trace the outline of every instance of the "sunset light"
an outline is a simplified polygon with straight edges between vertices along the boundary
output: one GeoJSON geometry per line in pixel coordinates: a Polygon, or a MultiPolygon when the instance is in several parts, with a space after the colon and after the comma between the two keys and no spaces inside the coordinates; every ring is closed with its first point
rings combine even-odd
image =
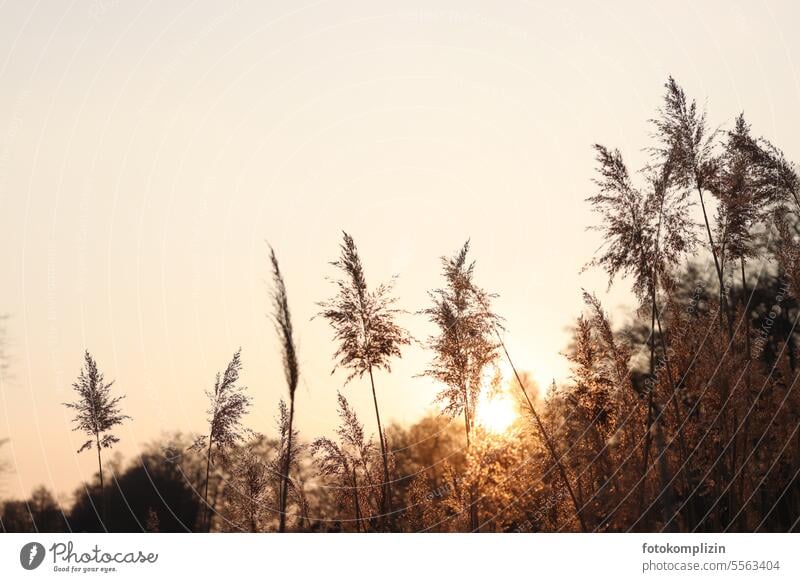
{"type": "Polygon", "coordinates": [[[516,419],[518,415],[515,402],[512,396],[505,392],[501,392],[492,396],[482,394],[476,408],[476,414],[477,424],[490,432],[498,434],[504,433],[509,429],[516,419]]]}
{"type": "Polygon", "coordinates": [[[734,579],[732,572],[799,580],[797,551],[775,549],[775,534],[800,533],[800,24],[800,1],[563,2],[428,0],[215,2],[211,0],[39,2],[0,0],[0,579],[15,580],[24,574],[114,572],[121,579],[184,578],[236,582],[264,574],[288,582],[314,577],[353,582],[416,578],[484,582],[530,577],[625,582],[640,574],[734,579]],[[140,550],[162,558],[158,565],[100,560],[140,550]],[[727,545],[727,556],[703,556],[695,548],[727,545]],[[138,533],[189,534],[141,540],[138,533]]]}

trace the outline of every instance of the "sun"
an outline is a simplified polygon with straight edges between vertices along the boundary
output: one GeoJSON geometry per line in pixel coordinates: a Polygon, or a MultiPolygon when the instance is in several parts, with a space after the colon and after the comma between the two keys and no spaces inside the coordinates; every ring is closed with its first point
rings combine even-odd
{"type": "Polygon", "coordinates": [[[504,392],[500,392],[490,397],[484,393],[480,397],[476,407],[476,418],[477,424],[486,430],[496,434],[505,433],[511,426],[517,418],[518,414],[514,400],[510,395],[504,392]]]}

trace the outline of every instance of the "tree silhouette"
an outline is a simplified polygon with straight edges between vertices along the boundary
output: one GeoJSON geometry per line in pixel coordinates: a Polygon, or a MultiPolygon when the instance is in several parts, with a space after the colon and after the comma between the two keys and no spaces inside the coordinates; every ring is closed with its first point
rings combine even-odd
{"type": "Polygon", "coordinates": [[[246,387],[237,384],[242,366],[240,349],[234,354],[223,375],[217,373],[213,390],[207,390],[206,395],[211,405],[207,410],[209,429],[208,434],[198,438],[191,448],[197,450],[206,449],[206,468],[204,488],[205,524],[206,532],[211,530],[211,515],[208,494],[213,447],[216,446],[216,451],[224,462],[230,449],[243,442],[253,432],[242,426],[241,421],[251,404],[251,397],[246,394],[246,387]]]}
{"type": "Polygon", "coordinates": [[[318,314],[326,319],[335,331],[335,338],[339,344],[335,354],[337,361],[334,370],[340,367],[350,369],[346,383],[357,377],[361,378],[365,373],[369,375],[378,428],[383,470],[382,513],[391,519],[392,504],[387,449],[377,399],[373,371],[380,368],[391,372],[390,363],[392,358],[401,357],[401,347],[410,343],[410,337],[407,331],[398,325],[395,320],[400,311],[394,307],[396,300],[391,294],[394,283],[379,285],[373,292],[368,289],[363,267],[353,238],[345,232],[340,249],[340,258],[331,264],[342,272],[343,277],[336,280],[337,294],[331,299],[319,304],[323,310],[318,314]]]}
{"type": "MultiPolygon", "coordinates": [[[[185,450],[187,442],[181,435],[173,435],[166,440],[145,444],[140,454],[132,459],[128,466],[115,472],[114,486],[107,489],[109,516],[114,532],[141,532],[157,526],[159,532],[174,533],[194,531],[202,510],[202,501],[195,491],[202,486],[202,478],[205,467],[205,455],[185,450]]],[[[74,502],[68,513],[68,520],[71,530],[77,532],[90,532],[103,531],[92,505],[91,500],[95,486],[77,488],[74,494],[74,502]]]]}
{"type": "Polygon", "coordinates": [[[87,350],[84,356],[84,365],[73,387],[79,399],[73,403],[64,403],[65,406],[77,412],[73,419],[74,431],[78,431],[90,436],[78,450],[78,453],[96,446],[100,484],[100,494],[103,500],[103,511],[104,523],[107,528],[107,508],[105,503],[104,480],[101,453],[101,449],[113,447],[120,440],[110,431],[132,417],[121,413],[119,404],[126,396],[112,397],[110,391],[113,381],[106,383],[103,374],[99,371],[95,361],[87,350]]]}
{"type": "Polygon", "coordinates": [[[280,491],[279,512],[279,531],[284,533],[286,525],[286,509],[290,478],[289,474],[292,451],[293,424],[295,405],[295,394],[299,377],[299,369],[286,288],[274,249],[270,249],[270,257],[272,266],[274,287],[272,296],[274,309],[273,320],[281,341],[283,367],[289,393],[289,406],[287,434],[287,452],[285,456],[285,464],[282,470],[282,479],[280,491]]]}

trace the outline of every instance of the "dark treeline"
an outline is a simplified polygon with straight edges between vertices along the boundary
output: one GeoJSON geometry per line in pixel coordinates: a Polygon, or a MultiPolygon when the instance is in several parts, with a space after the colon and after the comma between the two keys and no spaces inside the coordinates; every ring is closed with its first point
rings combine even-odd
{"type": "Polygon", "coordinates": [[[250,531],[372,532],[747,531],[797,531],[800,526],[800,412],[797,330],[800,290],[800,184],[794,167],[777,147],[755,134],[742,114],[727,128],[712,130],[705,114],[671,78],[649,131],[648,160],[640,172],[630,172],[620,151],[598,144],[595,189],[588,199],[605,243],[586,267],[604,269],[611,284],[629,285],[637,302],[626,320],[613,322],[593,292],[583,291],[585,308],[574,323],[573,340],[563,353],[571,365],[571,377],[561,385],[540,388],[519,372],[503,341],[509,323],[493,310],[494,290],[483,288],[468,243],[441,260],[442,276],[417,314],[431,322],[432,336],[414,339],[428,351],[428,368],[418,371],[441,386],[435,400],[442,412],[409,426],[385,425],[377,371],[391,373],[391,365],[414,340],[402,326],[392,282],[376,285],[368,280],[353,237],[345,234],[335,262],[331,298],[320,302],[318,317],[332,327],[334,369],[344,369],[353,388],[370,392],[378,435],[367,434],[358,414],[340,391],[338,398],[339,429],[329,436],[301,435],[295,425],[295,391],[302,372],[294,340],[288,289],[274,252],[269,255],[274,287],[269,301],[281,347],[286,394],[276,410],[276,426],[261,434],[244,428],[245,415],[255,404],[238,378],[245,362],[240,350],[209,385],[206,435],[172,435],[145,447],[139,457],[126,465],[103,456],[117,443],[114,427],[133,420],[125,415],[123,395],[104,376],[88,351],[75,387],[75,429],[87,435],[82,449],[97,454],[96,478],[75,491],[72,502],[61,505],[45,488],[37,488],[28,499],[5,501],[0,515],[2,531],[250,531]],[[500,391],[517,395],[518,416],[507,430],[493,433],[480,423],[480,408],[500,391]],[[513,370],[512,378],[503,378],[498,370],[503,362],[513,370]]]}

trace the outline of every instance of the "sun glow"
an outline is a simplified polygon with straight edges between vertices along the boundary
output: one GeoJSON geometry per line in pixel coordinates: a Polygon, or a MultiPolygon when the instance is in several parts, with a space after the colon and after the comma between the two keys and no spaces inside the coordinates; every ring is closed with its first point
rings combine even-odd
{"type": "Polygon", "coordinates": [[[476,416],[477,424],[486,430],[497,434],[506,432],[511,426],[518,416],[515,401],[508,393],[500,392],[490,397],[485,394],[481,395],[477,404],[476,411],[476,416]]]}

